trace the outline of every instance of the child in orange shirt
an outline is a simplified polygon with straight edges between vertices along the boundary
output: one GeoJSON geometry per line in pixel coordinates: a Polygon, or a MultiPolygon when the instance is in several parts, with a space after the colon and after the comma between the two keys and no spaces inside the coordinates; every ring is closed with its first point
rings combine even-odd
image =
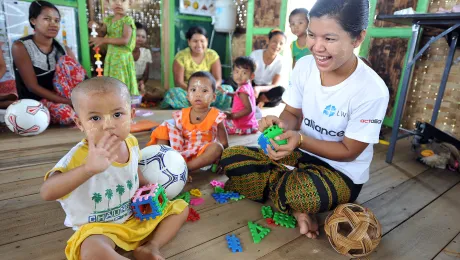
{"type": "Polygon", "coordinates": [[[179,111],[173,113],[174,124],[167,121],[163,123],[152,132],[151,139],[147,145],[161,144],[168,145],[179,152],[187,162],[187,167],[190,172],[209,166],[219,160],[224,149],[228,147],[228,141],[227,132],[224,125],[224,120],[227,116],[215,108],[209,105],[216,100],[216,82],[212,75],[208,72],[199,71],[194,73],[189,79],[187,91],[187,99],[191,103],[191,107],[185,108],[179,111]]]}

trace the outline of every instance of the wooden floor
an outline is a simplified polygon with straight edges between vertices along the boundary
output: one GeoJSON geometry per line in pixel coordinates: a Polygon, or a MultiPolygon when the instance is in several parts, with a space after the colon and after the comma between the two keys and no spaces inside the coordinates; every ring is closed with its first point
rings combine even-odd
{"type": "MultiPolygon", "coordinates": [[[[394,163],[390,165],[384,162],[386,146],[376,145],[370,180],[363,188],[357,202],[369,208],[375,213],[383,228],[384,235],[381,244],[369,259],[434,259],[439,260],[458,259],[460,250],[460,174],[442,170],[430,169],[415,161],[407,140],[403,140],[398,143],[394,163]]],[[[77,129],[63,129],[53,128],[36,137],[19,137],[9,133],[0,133],[0,259],[64,259],[64,250],[66,242],[73,232],[64,226],[64,213],[59,203],[42,201],[38,193],[45,173],[83,136],[77,129]]],[[[194,207],[202,217],[195,223],[186,222],[177,237],[162,249],[163,254],[169,259],[348,259],[336,253],[330,245],[321,226],[321,236],[316,240],[311,240],[299,235],[298,230],[279,227],[271,227],[272,231],[260,244],[253,244],[247,225],[249,220],[266,226],[260,211],[261,204],[246,200],[224,204],[217,204],[211,196],[212,190],[208,182],[212,179],[226,180],[226,176],[218,176],[209,172],[195,177],[193,183],[187,185],[185,189],[198,188],[204,193],[205,203],[194,207]],[[241,240],[244,252],[235,254],[231,253],[227,247],[225,234],[236,234],[241,240]]],[[[230,137],[230,145],[256,145],[257,135],[242,137],[230,137]]],[[[170,117],[171,111],[155,111],[153,118],[159,121],[170,117]]],[[[136,134],[141,145],[147,142],[149,133],[136,134]]],[[[278,111],[264,111],[264,113],[275,113],[278,111]]],[[[132,258],[130,253],[125,254],[132,258]]]]}

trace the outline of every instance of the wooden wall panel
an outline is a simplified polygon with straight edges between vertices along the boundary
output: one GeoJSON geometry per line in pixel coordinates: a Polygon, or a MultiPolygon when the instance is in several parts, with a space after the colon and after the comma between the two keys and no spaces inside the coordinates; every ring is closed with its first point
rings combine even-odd
{"type": "Polygon", "coordinates": [[[268,36],[264,35],[258,35],[253,37],[253,50],[264,49],[268,46],[268,42],[269,42],[268,36]]]}
{"type": "Polygon", "coordinates": [[[407,49],[408,39],[394,38],[375,38],[371,40],[368,60],[371,62],[373,68],[385,82],[389,89],[390,93],[390,100],[387,111],[386,116],[390,117],[393,111],[395,99],[399,84],[407,49]]]}
{"type": "Polygon", "coordinates": [[[281,0],[255,0],[254,7],[255,5],[254,16],[254,27],[267,27],[278,28],[280,24],[280,20],[281,0]]]}
{"type": "MultiPolygon", "coordinates": [[[[387,0],[378,0],[376,7],[376,10],[375,15],[384,14],[392,14],[396,11],[412,7],[415,11],[417,4],[418,0],[395,0],[391,1],[387,0]]],[[[377,27],[392,27],[399,26],[395,24],[388,22],[377,20],[374,21],[374,26],[377,27]]]]}

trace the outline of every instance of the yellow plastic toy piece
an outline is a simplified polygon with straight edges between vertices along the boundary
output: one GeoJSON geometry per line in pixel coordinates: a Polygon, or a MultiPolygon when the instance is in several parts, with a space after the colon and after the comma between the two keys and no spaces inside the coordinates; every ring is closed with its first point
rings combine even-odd
{"type": "Polygon", "coordinates": [[[192,189],[190,192],[190,194],[196,197],[201,197],[202,195],[202,194],[199,189],[192,189]]]}
{"type": "Polygon", "coordinates": [[[379,140],[379,143],[384,145],[388,145],[391,144],[387,141],[383,140],[379,140]]]}
{"type": "Polygon", "coordinates": [[[434,154],[435,153],[431,150],[423,150],[421,153],[422,156],[425,157],[433,156],[434,154]]]}

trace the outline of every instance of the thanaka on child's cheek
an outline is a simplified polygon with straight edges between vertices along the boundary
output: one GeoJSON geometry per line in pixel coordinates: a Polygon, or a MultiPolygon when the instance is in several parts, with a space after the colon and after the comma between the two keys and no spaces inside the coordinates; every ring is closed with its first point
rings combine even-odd
{"type": "Polygon", "coordinates": [[[216,96],[215,93],[212,88],[211,83],[208,79],[204,78],[192,78],[187,93],[187,97],[192,106],[197,103],[199,105],[204,106],[208,106],[214,101],[216,96]]]}
{"type": "Polygon", "coordinates": [[[118,137],[119,141],[126,139],[130,132],[131,118],[134,112],[134,111],[126,101],[130,97],[126,97],[117,93],[113,94],[90,92],[86,97],[79,100],[78,118],[76,122],[80,130],[84,131],[87,136],[92,136],[92,138],[96,144],[106,131],[107,132],[118,137]],[[104,99],[104,103],[100,101],[104,99]],[[124,104],[121,106],[118,104],[124,104]]]}

